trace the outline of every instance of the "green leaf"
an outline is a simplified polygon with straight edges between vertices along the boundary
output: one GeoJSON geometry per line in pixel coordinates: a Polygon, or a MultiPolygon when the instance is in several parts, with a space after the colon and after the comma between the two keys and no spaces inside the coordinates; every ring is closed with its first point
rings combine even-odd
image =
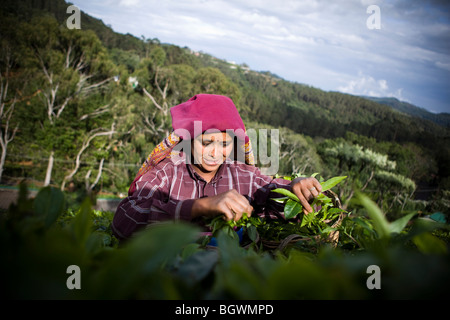
{"type": "Polygon", "coordinates": [[[291,199],[288,199],[286,203],[284,209],[284,215],[286,219],[290,219],[295,217],[297,214],[301,212],[303,208],[301,204],[298,202],[291,199]]]}
{"type": "Polygon", "coordinates": [[[414,244],[417,246],[420,251],[426,254],[446,254],[447,252],[447,248],[445,243],[441,240],[430,233],[426,232],[416,236],[413,239],[414,244]]]}
{"type": "Polygon", "coordinates": [[[184,261],[197,252],[200,251],[200,245],[197,243],[190,243],[184,247],[181,253],[181,257],[183,261],[184,261]]]}
{"type": "Polygon", "coordinates": [[[322,193],[321,193],[315,198],[317,204],[318,203],[331,203],[332,200],[324,194],[322,193]]]}
{"type": "Polygon", "coordinates": [[[74,233],[75,238],[77,239],[79,243],[84,244],[88,238],[92,231],[93,222],[91,218],[92,208],[91,202],[89,198],[86,198],[83,202],[81,206],[79,211],[75,217],[72,222],[72,229],[74,233]]]}
{"type": "Polygon", "coordinates": [[[212,251],[198,250],[192,254],[188,257],[184,261],[175,272],[175,274],[188,284],[193,285],[198,283],[202,280],[206,278],[214,269],[218,261],[219,256],[217,251],[212,251]]]}
{"type": "Polygon", "coordinates": [[[65,207],[65,199],[64,195],[62,191],[56,188],[52,187],[45,187],[39,191],[34,201],[34,207],[35,211],[38,216],[44,217],[46,228],[52,225],[62,213],[65,207]]]}
{"type": "Polygon", "coordinates": [[[403,230],[406,225],[415,214],[416,216],[416,213],[413,213],[406,215],[390,223],[389,228],[390,232],[393,233],[399,233],[403,230]]]}
{"type": "Polygon", "coordinates": [[[337,228],[327,227],[323,230],[322,229],[322,233],[327,234],[334,231],[338,230],[337,228]]]}
{"type": "Polygon", "coordinates": [[[332,188],[336,185],[348,177],[346,176],[337,176],[339,177],[334,177],[326,181],[321,184],[322,186],[322,192],[323,192],[332,188]]]}
{"type": "Polygon", "coordinates": [[[358,192],[356,195],[360,202],[365,208],[370,218],[372,219],[374,227],[380,239],[381,238],[388,238],[390,235],[390,226],[384,215],[380,209],[371,199],[364,195],[358,192]]]}
{"type": "Polygon", "coordinates": [[[290,198],[288,197],[282,197],[278,198],[271,198],[271,200],[272,200],[279,203],[284,203],[290,198]]]}
{"type": "Polygon", "coordinates": [[[297,202],[300,202],[299,198],[293,193],[290,191],[286,189],[282,188],[278,188],[271,191],[274,192],[279,193],[288,197],[288,198],[293,200],[297,202]]]}
{"type": "Polygon", "coordinates": [[[313,213],[304,214],[302,219],[301,226],[302,227],[306,225],[310,226],[313,221],[314,220],[317,213],[315,212],[311,212],[313,213]]]}
{"type": "Polygon", "coordinates": [[[256,241],[258,237],[258,233],[257,228],[253,225],[252,225],[247,228],[247,232],[250,239],[254,242],[256,241]]]}

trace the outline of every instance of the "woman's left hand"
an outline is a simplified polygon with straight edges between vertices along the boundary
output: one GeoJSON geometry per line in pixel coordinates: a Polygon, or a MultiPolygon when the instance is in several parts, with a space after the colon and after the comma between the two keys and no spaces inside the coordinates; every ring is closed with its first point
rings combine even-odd
{"type": "Polygon", "coordinates": [[[309,202],[319,195],[322,190],[321,185],[318,180],[312,177],[306,178],[301,177],[294,179],[291,183],[292,191],[299,199],[304,209],[305,214],[314,212],[311,206],[309,202]]]}

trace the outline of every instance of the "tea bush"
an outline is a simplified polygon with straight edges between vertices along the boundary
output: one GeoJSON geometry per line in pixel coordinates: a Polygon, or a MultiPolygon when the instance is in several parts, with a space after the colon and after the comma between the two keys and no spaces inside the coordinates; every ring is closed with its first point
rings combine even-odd
{"type": "Polygon", "coordinates": [[[126,243],[118,245],[109,227],[113,214],[93,210],[88,198],[77,211],[66,210],[64,193],[50,187],[42,189],[34,199],[28,199],[26,189],[22,186],[18,203],[10,208],[0,219],[0,250],[2,257],[0,270],[3,277],[1,293],[2,298],[23,299],[274,299],[429,299],[448,297],[450,257],[448,253],[449,225],[418,217],[414,212],[392,222],[387,221],[380,209],[366,196],[357,193],[358,203],[352,204],[364,209],[367,215],[354,216],[348,212],[336,230],[325,230],[312,220],[310,226],[279,221],[270,222],[252,218],[233,224],[212,222],[217,247],[208,246],[198,227],[184,223],[163,223],[154,225],[140,232],[126,243]],[[268,249],[257,239],[281,240],[292,234],[298,234],[304,240],[287,244],[281,249],[268,249]],[[80,289],[68,289],[67,283],[70,276],[66,268],[73,265],[80,267],[80,289]],[[380,289],[369,289],[370,276],[369,267],[374,265],[380,268],[380,289]],[[339,231],[339,240],[335,244],[323,240],[327,237],[313,237],[312,230],[320,230],[325,235],[333,231],[339,231]],[[241,242],[235,235],[234,228],[243,228],[244,236],[241,242]]]}

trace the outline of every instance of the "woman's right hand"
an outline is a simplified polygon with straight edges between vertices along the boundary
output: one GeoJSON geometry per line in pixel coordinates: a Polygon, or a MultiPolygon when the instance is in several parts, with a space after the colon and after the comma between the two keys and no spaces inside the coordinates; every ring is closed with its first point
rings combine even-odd
{"type": "Polygon", "coordinates": [[[225,220],[232,220],[237,221],[241,219],[244,213],[249,217],[252,213],[253,209],[248,200],[242,195],[238,193],[234,188],[216,196],[202,198],[195,200],[193,205],[191,214],[193,218],[201,216],[207,216],[211,217],[223,214],[225,220]]]}

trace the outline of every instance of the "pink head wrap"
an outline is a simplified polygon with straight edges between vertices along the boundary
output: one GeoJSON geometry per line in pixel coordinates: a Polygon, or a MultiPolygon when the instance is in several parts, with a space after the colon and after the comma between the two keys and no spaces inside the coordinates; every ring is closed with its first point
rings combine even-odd
{"type": "Polygon", "coordinates": [[[140,169],[129,189],[129,196],[136,190],[135,182],[139,180],[144,174],[155,167],[159,162],[168,157],[170,157],[174,148],[180,141],[193,139],[198,135],[208,130],[215,130],[223,132],[231,130],[237,138],[241,141],[240,146],[245,155],[245,164],[254,165],[254,158],[250,140],[246,133],[244,124],[235,105],[230,98],[225,96],[209,94],[198,94],[191,98],[187,101],[171,108],[172,124],[174,131],[154,148],[140,169]]]}
{"type": "Polygon", "coordinates": [[[208,130],[216,130],[224,132],[230,129],[242,141],[246,143],[249,139],[245,132],[245,127],[237,109],[232,100],[226,96],[210,94],[197,94],[185,102],[171,108],[170,110],[172,117],[172,126],[175,132],[183,139],[193,139],[198,135],[208,130]],[[190,137],[183,136],[183,132],[189,131],[190,137]],[[200,131],[195,125],[201,125],[200,131]]]}

